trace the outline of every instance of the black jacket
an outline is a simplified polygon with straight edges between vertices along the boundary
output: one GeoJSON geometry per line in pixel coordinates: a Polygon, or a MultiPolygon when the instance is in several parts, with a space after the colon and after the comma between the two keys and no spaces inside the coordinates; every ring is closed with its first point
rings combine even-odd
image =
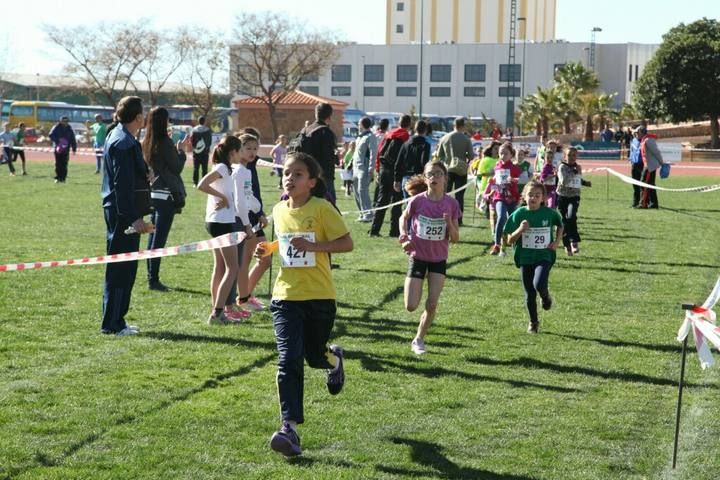
{"type": "Polygon", "coordinates": [[[334,133],[325,122],[317,121],[304,128],[302,132],[309,140],[303,144],[302,151],[314,157],[318,162],[323,170],[323,178],[327,180],[333,180],[335,175],[334,170],[337,158],[335,152],[337,145],[337,140],[334,133]]]}
{"type": "Polygon", "coordinates": [[[394,170],[394,180],[399,183],[403,177],[408,177],[422,173],[425,165],[430,160],[430,146],[423,135],[415,135],[406,142],[400,148],[394,170]]]}

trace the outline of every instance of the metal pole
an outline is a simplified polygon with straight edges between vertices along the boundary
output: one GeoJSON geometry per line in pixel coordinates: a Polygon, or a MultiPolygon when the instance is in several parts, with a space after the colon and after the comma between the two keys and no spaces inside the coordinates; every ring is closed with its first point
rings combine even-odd
{"type": "Polygon", "coordinates": [[[472,181],[473,181],[474,194],[473,199],[473,206],[472,225],[475,225],[475,216],[477,208],[477,181],[475,177],[472,181]]]}
{"type": "MultiPolygon", "coordinates": [[[[521,76],[521,103],[525,96],[524,94],[525,90],[524,89],[526,72],[525,71],[525,63],[526,55],[525,57],[527,38],[526,39],[527,31],[527,17],[519,17],[518,20],[523,22],[523,49],[522,53],[521,76]]],[[[524,119],[521,115],[520,124],[519,133],[521,137],[523,135],[524,119]]]]}
{"type": "Polygon", "coordinates": [[[672,468],[676,469],[677,454],[679,439],[679,434],[681,410],[683,388],[685,371],[686,359],[686,349],[688,340],[686,336],[682,346],[681,361],[681,367],[678,391],[678,398],[676,410],[676,417],[673,452],[672,463],[672,468]]]}
{"type": "Polygon", "coordinates": [[[606,170],[606,200],[609,204],[610,194],[610,182],[609,171],[606,170]]]}

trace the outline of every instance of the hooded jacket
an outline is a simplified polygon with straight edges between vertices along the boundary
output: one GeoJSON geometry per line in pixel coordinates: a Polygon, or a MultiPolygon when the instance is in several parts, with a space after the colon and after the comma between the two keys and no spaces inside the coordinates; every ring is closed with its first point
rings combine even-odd
{"type": "Polygon", "coordinates": [[[404,143],[401,148],[395,165],[394,178],[395,182],[400,182],[403,177],[408,177],[422,173],[426,163],[430,160],[430,146],[423,135],[414,135],[411,139],[404,143]]]}
{"type": "Polygon", "coordinates": [[[379,171],[381,166],[394,172],[395,163],[402,145],[409,140],[410,136],[407,130],[401,127],[397,127],[386,134],[386,135],[378,148],[378,152],[376,164],[376,170],[379,171]]]}
{"type": "Polygon", "coordinates": [[[191,141],[193,148],[193,156],[208,156],[212,143],[212,132],[210,128],[204,125],[197,125],[192,132],[191,141]]]}

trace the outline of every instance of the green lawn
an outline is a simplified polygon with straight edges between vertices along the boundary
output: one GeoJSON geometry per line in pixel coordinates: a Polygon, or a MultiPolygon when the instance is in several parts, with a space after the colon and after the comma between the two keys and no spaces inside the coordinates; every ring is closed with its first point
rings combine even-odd
{"type": "MultiPolygon", "coordinates": [[[[129,339],[99,335],[103,267],[72,267],[0,274],[0,478],[84,479],[367,478],[569,479],[666,478],[701,479],[714,477],[720,465],[716,440],[720,434],[720,418],[717,414],[718,368],[701,372],[695,353],[689,355],[678,471],[670,470],[680,347],[674,338],[683,316],[679,303],[703,301],[720,273],[718,194],[660,194],[661,211],[630,210],[631,187],[611,177],[608,199],[606,175],[593,176],[595,187],[585,190],[579,218],[584,240],[580,257],[560,257],[550,276],[555,305],[550,312],[541,312],[541,335],[529,336],[519,275],[510,258],[488,256],[489,236],[485,221],[467,214],[460,244],[451,248],[448,278],[436,321],[427,339],[428,355],[418,359],[408,349],[420,315],[403,311],[402,289],[407,259],[393,239],[368,239],[365,226],[348,217],[356,249],[335,259],[342,267],[334,272],[340,305],[333,339],[347,350],[347,384],[341,395],[330,398],[324,384],[324,372],[306,369],[306,423],[300,430],[305,454],[290,462],[268,449],[269,437],[278,425],[274,343],[270,313],[255,314],[244,326],[208,327],[210,252],[164,259],[161,280],[176,290],[165,294],[146,289],[144,264],[140,266],[129,321],[142,327],[142,334],[129,339]]],[[[104,227],[94,166],[71,164],[67,185],[53,185],[51,164],[30,164],[31,176],[10,178],[0,169],[0,263],[65,259],[104,253],[104,227]]],[[[168,244],[175,245],[207,238],[203,222],[205,195],[192,190],[186,210],[176,220],[168,244]]],[[[675,188],[717,183],[713,178],[677,177],[661,183],[675,188]]],[[[277,197],[276,180],[261,170],[266,205],[277,197]]],[[[354,209],[354,203],[341,196],[341,210],[354,209]]],[[[267,299],[266,278],[258,293],[267,299]]]]}

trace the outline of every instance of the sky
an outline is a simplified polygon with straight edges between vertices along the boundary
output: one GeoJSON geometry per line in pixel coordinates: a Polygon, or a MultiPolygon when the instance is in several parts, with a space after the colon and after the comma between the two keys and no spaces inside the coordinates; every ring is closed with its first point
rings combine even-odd
{"type": "MultiPolygon", "coordinates": [[[[123,0],[121,8],[98,8],[96,4],[86,1],[64,0],[62,8],[57,8],[57,0],[33,0],[30,12],[26,3],[14,1],[3,6],[3,17],[23,20],[2,23],[0,27],[0,71],[31,74],[59,74],[67,60],[65,54],[47,41],[41,25],[73,26],[79,23],[91,24],[116,20],[133,21],[139,18],[147,18],[155,26],[161,28],[174,28],[184,24],[194,24],[215,32],[231,32],[234,15],[244,11],[270,10],[305,20],[308,25],[336,30],[347,40],[359,43],[382,44],[385,39],[385,0],[238,0],[213,0],[206,2],[195,0],[176,0],[172,2],[152,0],[123,0]]],[[[641,3],[625,0],[557,0],[556,38],[575,42],[588,42],[592,27],[602,27],[596,38],[597,43],[660,43],[665,32],[680,22],[689,23],[703,17],[720,19],[720,0],[654,0],[641,3]]],[[[452,0],[439,0],[441,9],[443,3],[452,0]]]]}

